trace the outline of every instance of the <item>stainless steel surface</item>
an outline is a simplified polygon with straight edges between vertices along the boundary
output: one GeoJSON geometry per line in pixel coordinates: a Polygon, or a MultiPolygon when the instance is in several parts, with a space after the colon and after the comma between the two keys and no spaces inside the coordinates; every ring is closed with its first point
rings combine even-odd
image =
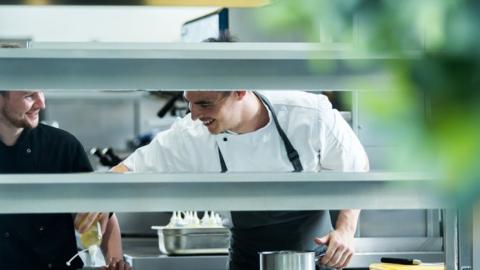
{"type": "Polygon", "coordinates": [[[472,255],[474,239],[473,235],[472,224],[472,220],[473,206],[463,206],[458,212],[458,264],[460,270],[467,270],[472,269],[472,255]]]}
{"type": "Polygon", "coordinates": [[[260,270],[315,270],[315,252],[282,251],[266,251],[259,253],[260,266],[260,270]]]}
{"type": "Polygon", "coordinates": [[[153,226],[152,229],[157,229],[159,250],[164,254],[173,255],[186,255],[209,254],[228,254],[230,235],[230,231],[225,228],[168,228],[161,226],[153,226]]]}
{"type": "Polygon", "coordinates": [[[228,255],[211,255],[195,256],[191,255],[187,256],[174,256],[160,255],[152,257],[142,256],[130,256],[127,252],[126,259],[132,266],[136,270],[157,270],[161,269],[172,270],[184,270],[188,269],[201,270],[227,270],[228,255]]]}
{"type": "Polygon", "coordinates": [[[383,252],[361,253],[357,253],[353,256],[351,261],[348,267],[354,268],[358,267],[359,268],[364,268],[368,266],[373,263],[378,263],[382,257],[408,258],[413,258],[421,260],[423,262],[429,263],[433,263],[444,262],[444,252],[423,252],[415,251],[413,252],[383,252]]]}
{"type": "Polygon", "coordinates": [[[472,231],[473,236],[472,259],[472,269],[480,269],[480,200],[473,206],[472,231]]]}
{"type": "MultiPolygon", "coordinates": [[[[128,238],[122,238],[123,247],[126,258],[136,270],[156,270],[160,269],[177,270],[183,270],[192,268],[192,264],[197,270],[226,270],[228,255],[178,256],[171,256],[159,254],[158,245],[158,241],[156,237],[142,238],[128,238]]],[[[434,244],[426,248],[424,242],[430,242],[426,239],[413,239],[393,238],[371,239],[355,238],[355,245],[357,252],[350,263],[350,267],[365,267],[374,262],[379,262],[381,257],[409,257],[421,259],[424,262],[442,262],[444,259],[442,248],[441,238],[436,239],[434,244]],[[396,243],[400,243],[400,247],[396,247],[396,243]]]]}
{"type": "Polygon", "coordinates": [[[458,255],[459,257],[458,246],[458,214],[457,209],[443,209],[443,217],[444,245],[444,256],[445,256],[444,260],[446,263],[446,269],[451,270],[455,270],[459,269],[459,260],[458,255]]]}
{"type": "MultiPolygon", "coordinates": [[[[425,237],[428,230],[426,221],[427,219],[427,211],[423,209],[419,210],[366,210],[361,212],[360,221],[357,229],[360,233],[360,237],[425,237]],[[398,229],[398,224],[402,224],[401,230],[398,229]]],[[[440,236],[440,234],[432,235],[433,236],[440,236]]],[[[440,224],[436,225],[440,228],[440,224]]]]}
{"type": "Polygon", "coordinates": [[[430,209],[426,210],[426,221],[427,231],[426,236],[429,237],[436,237],[441,235],[441,210],[439,209],[430,209]]]}
{"type": "Polygon", "coordinates": [[[358,208],[363,209],[390,209],[443,208],[448,206],[446,201],[436,197],[431,188],[436,178],[432,175],[413,173],[392,173],[380,172],[358,173],[323,172],[319,173],[231,173],[227,174],[215,173],[164,173],[138,174],[134,173],[122,174],[105,173],[101,174],[17,174],[0,174],[0,213],[10,213],[112,211],[140,212],[144,211],[170,211],[183,209],[198,210],[210,209],[216,211],[257,210],[305,210],[358,208]]]}
{"type": "Polygon", "coordinates": [[[300,90],[325,89],[349,89],[355,85],[374,86],[383,89],[391,89],[393,83],[392,76],[385,66],[394,59],[417,58],[421,55],[418,51],[410,51],[403,54],[373,53],[354,51],[351,47],[346,48],[304,43],[242,43],[216,44],[212,43],[124,44],[100,43],[56,43],[50,44],[32,43],[32,49],[3,49],[0,53],[0,89],[45,89],[56,90],[60,89],[93,90],[120,90],[143,89],[148,90],[167,89],[171,90],[200,89],[296,89],[300,90]],[[331,64],[342,68],[336,69],[326,69],[321,73],[312,70],[311,65],[331,64]],[[367,67],[360,70],[358,66],[367,67]]]}
{"type": "Polygon", "coordinates": [[[134,97],[130,100],[112,94],[110,100],[102,99],[92,99],[75,96],[61,100],[57,98],[51,99],[47,99],[47,107],[45,111],[45,120],[58,121],[59,127],[72,133],[80,140],[83,146],[87,149],[94,147],[112,147],[123,150],[127,148],[126,141],[134,137],[136,133],[134,131],[134,97]]]}
{"type": "MultiPolygon", "coordinates": [[[[151,227],[152,224],[159,224],[164,225],[168,224],[171,216],[171,212],[116,212],[122,235],[129,236],[133,237],[150,236],[156,240],[157,238],[156,231],[152,230],[151,227]]],[[[157,242],[154,243],[157,244],[157,242]]]]}
{"type": "MultiPolygon", "coordinates": [[[[360,237],[354,239],[355,252],[364,254],[371,253],[377,253],[381,252],[392,253],[418,252],[422,253],[425,252],[437,252],[443,253],[443,237],[360,237]]],[[[441,261],[443,261],[442,257],[441,261]]]]}
{"type": "Polygon", "coordinates": [[[228,255],[196,255],[170,256],[159,253],[158,246],[158,240],[156,236],[149,238],[122,238],[123,247],[126,260],[132,265],[135,270],[157,270],[161,269],[174,270],[183,270],[187,269],[204,270],[226,270],[228,255]]]}

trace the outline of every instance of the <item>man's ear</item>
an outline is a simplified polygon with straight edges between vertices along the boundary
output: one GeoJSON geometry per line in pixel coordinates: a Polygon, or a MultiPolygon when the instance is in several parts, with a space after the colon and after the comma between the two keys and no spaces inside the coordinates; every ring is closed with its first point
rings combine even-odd
{"type": "Polygon", "coordinates": [[[240,100],[244,98],[246,94],[247,91],[243,90],[239,90],[241,91],[234,91],[233,94],[234,95],[236,99],[240,100]]]}

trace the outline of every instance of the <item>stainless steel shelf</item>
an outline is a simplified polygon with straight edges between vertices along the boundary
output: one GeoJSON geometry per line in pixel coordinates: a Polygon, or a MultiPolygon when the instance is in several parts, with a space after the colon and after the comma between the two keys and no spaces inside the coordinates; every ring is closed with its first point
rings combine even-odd
{"type": "Polygon", "coordinates": [[[323,172],[325,173],[231,173],[227,174],[213,173],[169,174],[136,174],[132,173],[124,174],[103,173],[81,174],[38,174],[0,175],[0,213],[106,211],[141,212],[149,211],[196,210],[303,210],[356,208],[367,209],[398,209],[443,208],[447,207],[445,200],[438,199],[433,192],[435,177],[420,173],[394,173],[388,172],[346,173],[323,172]]]}
{"type": "Polygon", "coordinates": [[[145,90],[238,89],[314,90],[323,89],[333,89],[340,90],[378,87],[386,90],[392,82],[392,76],[384,66],[394,60],[420,57],[419,52],[413,51],[401,54],[375,53],[356,51],[348,47],[332,48],[310,43],[169,43],[162,44],[99,43],[34,43],[30,49],[0,49],[0,89],[93,90],[124,90],[141,89],[145,90]]]}

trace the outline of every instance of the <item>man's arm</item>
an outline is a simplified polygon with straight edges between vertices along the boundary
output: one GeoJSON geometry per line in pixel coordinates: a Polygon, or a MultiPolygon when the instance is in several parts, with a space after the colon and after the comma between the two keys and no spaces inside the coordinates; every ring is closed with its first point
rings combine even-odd
{"type": "MultiPolygon", "coordinates": [[[[129,264],[123,261],[123,251],[121,243],[121,235],[117,217],[114,213],[109,219],[107,225],[102,242],[101,247],[103,253],[106,261],[107,265],[104,269],[111,270],[109,269],[120,270],[132,270],[129,264]]],[[[128,168],[121,163],[111,169],[112,172],[121,173],[127,172],[128,168]]]]}
{"type": "Polygon", "coordinates": [[[123,253],[121,241],[121,237],[119,225],[118,220],[114,213],[108,220],[105,232],[104,231],[101,247],[103,253],[107,264],[112,261],[123,260],[123,253]]]}
{"type": "MultiPolygon", "coordinates": [[[[318,147],[320,155],[320,165],[322,169],[351,172],[367,172],[369,169],[369,162],[365,151],[359,140],[349,125],[336,110],[330,110],[324,109],[319,113],[318,130],[318,147]]],[[[349,209],[340,211],[333,231],[322,237],[314,239],[316,243],[328,245],[327,254],[322,258],[321,263],[330,267],[339,268],[343,268],[348,265],[354,253],[354,236],[356,229],[360,210],[356,209],[349,209]]],[[[326,105],[321,108],[330,108],[326,105]]]]}
{"type": "Polygon", "coordinates": [[[111,171],[117,173],[124,173],[129,171],[129,170],[123,163],[119,163],[119,164],[111,168],[111,171]]]}
{"type": "MultiPolygon", "coordinates": [[[[123,260],[123,252],[121,244],[121,235],[118,220],[114,213],[108,220],[107,224],[101,245],[102,251],[106,259],[107,265],[112,261],[123,260]]],[[[110,169],[114,172],[119,173],[127,172],[128,168],[121,163],[110,169]]]]}
{"type": "Polygon", "coordinates": [[[102,241],[101,246],[102,252],[104,255],[107,266],[103,267],[102,266],[102,270],[131,270],[133,269],[128,263],[123,260],[123,252],[121,242],[121,237],[120,230],[117,217],[114,213],[109,219],[107,225],[102,241]]]}
{"type": "Polygon", "coordinates": [[[321,264],[340,269],[346,267],[349,263],[354,253],[354,236],[356,229],[360,210],[357,209],[341,210],[336,223],[335,230],[320,238],[316,238],[315,241],[318,244],[328,245],[328,249],[326,255],[321,259],[321,264]]]}
{"type": "Polygon", "coordinates": [[[341,230],[347,233],[351,233],[353,236],[355,233],[359,216],[361,210],[359,209],[349,209],[347,210],[343,210],[339,213],[336,224],[336,230],[341,230]]]}
{"type": "MultiPolygon", "coordinates": [[[[74,225],[75,223],[75,229],[81,233],[82,233],[89,229],[95,222],[99,221],[101,225],[103,233],[103,237],[101,245],[101,248],[106,260],[107,264],[113,260],[118,260],[123,258],[123,252],[121,242],[121,237],[119,225],[118,220],[115,214],[108,218],[108,213],[91,212],[93,213],[78,213],[75,218],[74,225]]],[[[111,171],[118,173],[123,173],[128,171],[127,167],[121,163],[111,169],[111,171]]]]}

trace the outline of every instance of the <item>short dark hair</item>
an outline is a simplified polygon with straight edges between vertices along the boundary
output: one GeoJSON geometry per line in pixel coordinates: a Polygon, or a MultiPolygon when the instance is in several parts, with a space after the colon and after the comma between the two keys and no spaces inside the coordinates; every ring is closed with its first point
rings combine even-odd
{"type": "Polygon", "coordinates": [[[219,91],[219,93],[220,93],[224,96],[228,96],[233,92],[231,91],[219,91]]]}
{"type": "Polygon", "coordinates": [[[22,48],[22,46],[18,43],[0,43],[0,48],[22,48]]]}
{"type": "Polygon", "coordinates": [[[211,37],[204,40],[203,42],[236,42],[236,39],[229,34],[231,33],[227,30],[223,30],[225,31],[221,31],[218,37],[211,37]]]}

